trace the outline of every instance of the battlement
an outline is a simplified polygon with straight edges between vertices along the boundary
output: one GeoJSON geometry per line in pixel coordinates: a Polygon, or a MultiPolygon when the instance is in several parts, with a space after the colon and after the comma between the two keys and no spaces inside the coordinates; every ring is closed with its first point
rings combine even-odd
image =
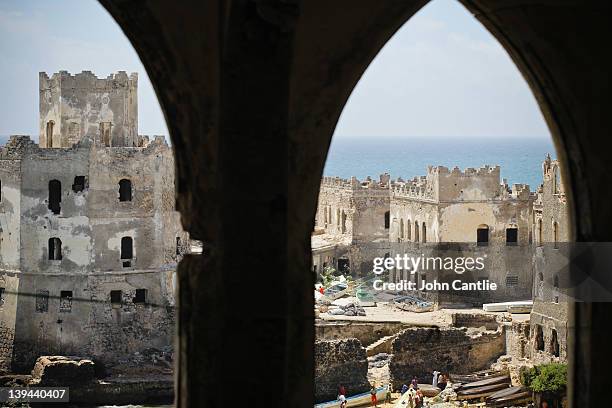
{"type": "Polygon", "coordinates": [[[60,71],[49,76],[46,72],[39,72],[39,88],[41,91],[51,89],[82,89],[102,91],[120,88],[137,87],[138,79],[138,74],[134,72],[128,75],[126,71],[120,71],[111,74],[104,78],[99,78],[91,71],[85,70],[80,73],[72,74],[67,71],[60,71]]]}
{"type": "Polygon", "coordinates": [[[336,188],[351,190],[383,190],[388,191],[390,183],[390,175],[386,173],[380,175],[378,181],[373,180],[370,176],[366,177],[362,182],[354,176],[350,179],[345,179],[335,176],[337,177],[323,176],[321,183],[321,187],[336,188]]]}
{"type": "Polygon", "coordinates": [[[462,177],[499,177],[500,173],[500,166],[498,165],[493,166],[489,165],[485,165],[477,169],[469,167],[463,171],[458,167],[456,166],[451,170],[444,166],[428,166],[428,174],[436,175],[441,176],[439,175],[462,177]]]}
{"type": "Polygon", "coordinates": [[[419,199],[428,201],[435,200],[433,183],[425,176],[419,176],[412,179],[413,180],[403,181],[400,177],[392,183],[391,190],[391,194],[393,197],[419,199]]]}

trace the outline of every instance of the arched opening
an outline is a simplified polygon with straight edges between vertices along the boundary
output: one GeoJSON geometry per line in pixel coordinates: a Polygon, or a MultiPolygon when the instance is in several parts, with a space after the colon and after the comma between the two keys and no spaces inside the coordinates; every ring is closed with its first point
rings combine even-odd
{"type": "Polygon", "coordinates": [[[48,259],[51,260],[62,260],[62,242],[59,238],[55,237],[53,237],[48,239],[48,259]]]}
{"type": "Polygon", "coordinates": [[[58,180],[51,180],[48,184],[48,207],[52,212],[54,214],[59,214],[61,210],[61,182],[58,180]]]}
{"type": "Polygon", "coordinates": [[[119,201],[122,202],[132,201],[132,185],[131,180],[127,179],[121,179],[119,182],[119,201]]]}
{"type": "Polygon", "coordinates": [[[538,243],[538,246],[542,246],[544,241],[543,228],[543,223],[541,217],[537,222],[538,243]]]}
{"type": "Polygon", "coordinates": [[[403,219],[400,218],[399,225],[399,239],[402,240],[404,239],[404,223],[403,219]]]}
{"type": "MultiPolygon", "coordinates": [[[[525,19],[523,20],[512,8],[504,9],[504,13],[497,13],[493,14],[489,9],[485,8],[484,10],[473,10],[475,14],[479,15],[484,21],[494,21],[495,23],[489,22],[489,26],[495,24],[496,30],[501,38],[507,38],[507,42],[522,49],[514,54],[519,61],[524,64],[524,70],[528,78],[532,79],[535,88],[539,88],[542,85],[547,88],[546,95],[540,95],[542,101],[551,101],[555,103],[563,104],[567,103],[561,95],[556,95],[560,98],[550,98],[550,92],[555,96],[559,90],[559,83],[561,83],[560,87],[568,91],[572,90],[570,85],[565,86],[563,80],[568,77],[562,75],[558,76],[559,72],[554,70],[554,65],[550,55],[555,53],[555,47],[550,45],[558,45],[562,52],[569,49],[562,47],[562,43],[565,37],[558,38],[557,40],[547,36],[545,30],[538,31],[542,37],[536,40],[525,32],[525,36],[516,36],[517,32],[521,30],[521,27],[526,27],[522,30],[530,30],[534,27],[525,19]],[[518,21],[525,23],[523,24],[513,24],[519,28],[509,28],[504,24],[504,20],[507,25],[507,16],[505,21],[505,15],[512,17],[516,17],[518,21]],[[524,58],[528,58],[538,59],[535,69],[527,63],[525,63],[524,58]],[[551,54],[546,53],[538,53],[538,50],[544,42],[549,49],[551,54]],[[534,76],[538,76],[544,74],[545,78],[537,78],[534,81],[534,76]],[[556,86],[547,86],[552,83],[556,86]],[[508,33],[509,29],[511,31],[509,36],[508,33]],[[533,38],[535,41],[528,41],[533,38]],[[545,80],[550,79],[554,81],[545,80]],[[548,39],[551,41],[546,41],[548,39]]],[[[581,130],[572,128],[571,130],[567,129],[564,130],[566,140],[577,138],[581,135],[581,130]]],[[[560,118],[562,122],[565,120],[572,122],[570,117],[564,119],[564,110],[560,112],[554,112],[555,114],[549,116],[551,121],[555,121],[555,125],[559,125],[557,122],[560,118]]],[[[526,12],[523,14],[528,15],[536,22],[533,24],[537,24],[541,21],[536,17],[532,17],[532,15],[538,15],[538,11],[530,9],[529,13],[526,12]]],[[[586,100],[590,101],[593,94],[597,94],[597,90],[588,95],[584,95],[584,99],[575,104],[579,107],[586,100]]],[[[586,39],[591,38],[588,33],[596,33],[598,30],[586,30],[582,34],[586,39]]],[[[578,11],[582,10],[580,5],[575,5],[568,14],[573,14],[574,10],[578,11]]],[[[562,13],[555,14],[555,23],[560,20],[563,21],[563,17],[558,16],[562,13]]],[[[540,4],[537,6],[543,10],[550,11],[549,7],[540,4]]],[[[588,214],[591,208],[581,208],[585,212],[580,214],[588,214]]],[[[580,162],[580,156],[582,153],[577,150],[578,158],[573,160],[580,162]]],[[[562,69],[567,71],[569,76],[571,71],[562,64],[562,69]]],[[[585,232],[587,235],[591,233],[596,234],[597,229],[585,232]]],[[[548,20],[542,19],[542,24],[545,25],[548,20]]],[[[585,51],[588,55],[592,55],[587,48],[585,51]]],[[[565,34],[556,32],[555,35],[563,35],[565,34]]],[[[499,238],[503,240],[503,232],[499,238]]],[[[574,121],[571,123],[578,123],[581,121],[574,121]]],[[[573,78],[578,79],[578,74],[573,78]]],[[[573,167],[580,169],[580,166],[573,167]]],[[[524,7],[520,7],[522,12],[524,7]]],[[[579,124],[575,127],[580,128],[579,124]]],[[[577,21],[581,20],[577,17],[577,21]]],[[[377,24],[382,24],[378,21],[377,24]]],[[[585,192],[585,197],[588,195],[585,192]]],[[[578,83],[581,81],[574,81],[578,83]]],[[[605,85],[603,88],[606,89],[605,85]]]]}
{"type": "Polygon", "coordinates": [[[489,240],[489,228],[486,224],[482,224],[478,226],[477,231],[477,246],[488,246],[489,240]]]}
{"type": "Polygon", "coordinates": [[[411,221],[409,218],[406,222],[406,239],[407,241],[411,241],[411,232],[412,226],[411,221]]]}
{"type": "Polygon", "coordinates": [[[553,356],[558,357],[560,356],[560,347],[558,339],[557,331],[554,329],[552,329],[551,332],[550,348],[550,352],[553,356]]]}
{"type": "Polygon", "coordinates": [[[384,228],[388,230],[390,227],[390,212],[388,211],[387,210],[384,214],[384,228]]]}
{"type": "Polygon", "coordinates": [[[418,221],[415,221],[414,224],[414,242],[418,242],[417,243],[420,241],[419,234],[419,225],[418,221]]]}
{"type": "Polygon", "coordinates": [[[427,231],[425,222],[423,222],[422,225],[422,242],[425,243],[427,242],[427,231]]]}
{"type": "Polygon", "coordinates": [[[555,221],[554,220],[552,224],[553,236],[553,245],[554,249],[558,249],[559,247],[559,226],[557,222],[555,221]]]}
{"type": "Polygon", "coordinates": [[[543,329],[541,325],[538,324],[534,327],[536,328],[534,342],[535,349],[538,351],[544,351],[544,342],[543,329]]]}
{"type": "Polygon", "coordinates": [[[120,258],[122,262],[122,267],[132,267],[133,251],[133,238],[128,236],[121,238],[120,258]]]}

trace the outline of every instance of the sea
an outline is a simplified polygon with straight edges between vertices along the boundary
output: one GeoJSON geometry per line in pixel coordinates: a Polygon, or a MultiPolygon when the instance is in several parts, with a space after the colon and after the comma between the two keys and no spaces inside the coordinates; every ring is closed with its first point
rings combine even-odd
{"type": "Polygon", "coordinates": [[[380,174],[389,173],[393,179],[399,177],[407,179],[426,174],[428,165],[442,165],[451,169],[456,166],[463,170],[468,167],[480,168],[484,165],[499,165],[501,169],[501,178],[507,178],[509,186],[515,183],[528,184],[533,192],[542,182],[542,163],[548,153],[555,159],[556,153],[551,139],[542,137],[490,138],[476,137],[400,138],[378,137],[342,138],[338,137],[332,140],[324,171],[324,176],[338,176],[344,178],[355,176],[360,179],[370,176],[377,179],[380,174]]]}

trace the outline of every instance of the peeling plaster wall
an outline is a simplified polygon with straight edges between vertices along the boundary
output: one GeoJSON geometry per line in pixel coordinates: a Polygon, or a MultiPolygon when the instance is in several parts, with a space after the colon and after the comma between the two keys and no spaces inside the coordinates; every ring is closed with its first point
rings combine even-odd
{"type": "Polygon", "coordinates": [[[40,147],[47,147],[47,123],[54,121],[52,142],[49,147],[69,147],[85,139],[100,140],[100,122],[111,123],[111,146],[138,146],[137,115],[137,74],[133,73],[128,76],[123,70],[104,79],[99,79],[89,70],[72,76],[64,70],[49,77],[44,71],[39,74],[40,112],[40,147]]]}
{"type": "Polygon", "coordinates": [[[108,366],[120,364],[129,355],[147,348],[171,347],[174,328],[174,297],[176,264],[188,247],[189,237],[181,228],[180,218],[174,207],[174,160],[171,148],[159,136],[142,147],[105,147],[96,142],[84,142],[69,148],[40,148],[26,136],[13,136],[5,147],[0,150],[0,179],[2,187],[0,222],[10,233],[0,247],[2,266],[0,285],[8,292],[0,309],[0,371],[12,360],[13,370],[29,371],[35,359],[42,354],[65,354],[89,356],[108,366]],[[60,213],[55,215],[49,208],[49,180],[61,181],[60,213]],[[133,258],[126,268],[121,261],[121,238],[125,235],[133,238],[133,258]],[[50,237],[59,237],[62,243],[62,260],[49,260],[48,242],[50,237]],[[119,202],[119,181],[122,177],[132,181],[132,201],[119,202]],[[146,289],[146,304],[134,303],[135,289],[146,289]],[[110,293],[114,290],[122,290],[122,304],[111,305],[110,293]],[[75,176],[85,176],[85,185],[82,191],[74,191],[75,176]],[[72,291],[72,300],[60,299],[62,291],[72,291]]]}

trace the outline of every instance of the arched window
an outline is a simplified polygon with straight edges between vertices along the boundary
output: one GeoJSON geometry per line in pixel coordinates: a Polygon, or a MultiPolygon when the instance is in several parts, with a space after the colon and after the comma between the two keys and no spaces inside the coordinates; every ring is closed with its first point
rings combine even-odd
{"type": "Polygon", "coordinates": [[[48,185],[49,189],[48,202],[48,208],[55,214],[59,214],[61,209],[60,203],[61,201],[61,182],[58,180],[51,180],[48,185]]]}
{"type": "Polygon", "coordinates": [[[422,243],[426,243],[427,241],[427,231],[426,226],[424,221],[422,224],[422,243]]]}
{"type": "Polygon", "coordinates": [[[543,224],[542,219],[539,219],[538,222],[538,246],[542,246],[543,244],[544,239],[543,238],[543,224]]]}
{"type": "Polygon", "coordinates": [[[489,240],[489,228],[486,224],[481,224],[477,229],[477,246],[488,246],[489,240]]]}
{"type": "Polygon", "coordinates": [[[132,184],[130,180],[128,179],[121,179],[119,183],[119,200],[122,202],[132,201],[132,184]]]}
{"type": "Polygon", "coordinates": [[[48,240],[48,259],[51,260],[61,260],[62,258],[62,243],[60,239],[56,237],[53,237],[48,240]]]}
{"type": "Polygon", "coordinates": [[[49,148],[53,147],[53,137],[54,121],[51,120],[47,122],[46,127],[46,147],[49,148]]]}
{"type": "Polygon", "coordinates": [[[559,237],[558,224],[556,221],[553,221],[553,226],[552,224],[553,230],[553,235],[554,249],[558,249],[559,245],[558,246],[559,241],[559,237]]]}
{"type": "Polygon", "coordinates": [[[132,259],[133,257],[133,241],[132,237],[122,237],[121,240],[121,259],[132,259]]]}
{"type": "Polygon", "coordinates": [[[390,212],[388,211],[387,210],[384,214],[384,225],[385,229],[389,229],[390,227],[390,212]]]}
{"type": "Polygon", "coordinates": [[[404,238],[404,224],[403,219],[400,219],[399,228],[399,237],[402,241],[404,238]]]}
{"type": "Polygon", "coordinates": [[[346,224],[347,216],[343,209],[343,211],[341,213],[341,233],[346,233],[346,224]]]}
{"type": "Polygon", "coordinates": [[[416,242],[418,243],[420,239],[419,238],[419,225],[418,221],[415,221],[414,226],[414,242],[416,242]]]}
{"type": "Polygon", "coordinates": [[[553,280],[553,302],[555,303],[559,303],[559,278],[558,274],[555,274],[553,280]]]}
{"type": "Polygon", "coordinates": [[[406,223],[406,238],[409,242],[412,238],[411,237],[411,230],[412,228],[411,221],[409,218],[406,223]]]}

